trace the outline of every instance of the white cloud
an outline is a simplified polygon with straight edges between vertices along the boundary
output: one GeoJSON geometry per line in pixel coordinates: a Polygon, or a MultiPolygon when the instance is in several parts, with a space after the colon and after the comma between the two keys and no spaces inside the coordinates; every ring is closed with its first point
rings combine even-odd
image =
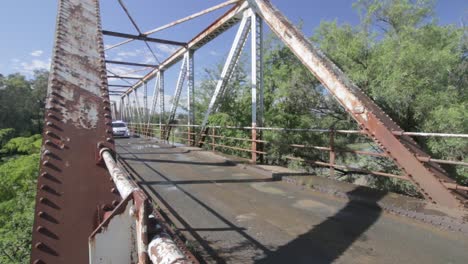
{"type": "Polygon", "coordinates": [[[171,45],[165,44],[158,44],[157,46],[158,50],[159,50],[164,53],[167,54],[171,54],[175,52],[175,51],[179,49],[179,47],[171,45]]]}
{"type": "Polygon", "coordinates": [[[218,56],[221,55],[217,52],[213,50],[212,49],[209,53],[210,55],[214,56],[218,56]]]}
{"type": "Polygon", "coordinates": [[[38,57],[42,55],[43,53],[43,51],[41,50],[36,50],[32,52],[31,51],[30,55],[36,57],[38,57]]]}
{"type": "Polygon", "coordinates": [[[122,51],[117,53],[117,56],[124,58],[133,57],[135,57],[139,55],[140,53],[139,49],[134,51],[122,51]]]}
{"type": "Polygon", "coordinates": [[[27,75],[32,76],[36,70],[49,70],[51,62],[50,59],[42,60],[38,59],[34,59],[31,61],[24,61],[17,59],[12,59],[13,67],[13,68],[23,74],[27,75]]]}

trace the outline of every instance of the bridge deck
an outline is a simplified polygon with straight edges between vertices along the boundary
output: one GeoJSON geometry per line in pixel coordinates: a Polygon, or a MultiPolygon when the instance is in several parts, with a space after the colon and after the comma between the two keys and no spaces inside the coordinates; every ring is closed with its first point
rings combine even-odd
{"type": "Polygon", "coordinates": [[[159,202],[174,221],[174,226],[194,241],[189,247],[195,248],[206,262],[253,263],[468,263],[468,237],[459,233],[438,230],[434,227],[408,219],[388,214],[377,207],[371,207],[354,202],[350,202],[280,181],[273,181],[269,178],[228,162],[220,156],[193,148],[179,147],[175,148],[143,139],[120,139],[116,141],[119,154],[131,169],[138,182],[154,200],[159,202]]]}

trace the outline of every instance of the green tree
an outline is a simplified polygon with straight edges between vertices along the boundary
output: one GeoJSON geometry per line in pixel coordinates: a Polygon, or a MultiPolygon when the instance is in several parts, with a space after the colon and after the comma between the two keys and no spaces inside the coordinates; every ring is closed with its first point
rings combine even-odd
{"type": "MultiPolygon", "coordinates": [[[[467,114],[467,62],[468,46],[466,28],[439,25],[434,15],[434,2],[426,0],[415,1],[405,0],[358,0],[354,6],[361,16],[361,23],[355,26],[340,24],[336,21],[322,22],[311,39],[336,64],[395,121],[406,131],[416,131],[466,133],[468,129],[467,114]]],[[[271,37],[265,43],[265,126],[293,128],[309,128],[314,127],[352,129],[357,125],[320,83],[278,39],[271,37]]],[[[264,138],[271,143],[267,146],[272,163],[283,163],[283,156],[292,154],[326,161],[327,157],[313,151],[301,151],[288,147],[290,143],[306,142],[311,145],[328,145],[328,136],[295,133],[264,132],[264,138]]],[[[219,111],[210,118],[211,124],[246,125],[250,124],[250,95],[248,78],[244,77],[243,86],[237,87],[225,96],[219,111]]],[[[467,160],[468,141],[457,139],[416,138],[422,147],[435,157],[457,160],[467,160]]],[[[461,183],[466,183],[468,176],[465,168],[446,166],[446,170],[461,183]]],[[[371,169],[392,171],[397,169],[389,162],[378,161],[361,164],[371,169]]],[[[370,142],[365,139],[350,136],[336,139],[337,146],[346,148],[349,143],[370,142]]],[[[211,95],[214,82],[207,81],[200,84],[206,99],[211,95]]],[[[347,155],[341,157],[343,162],[362,163],[347,155]]],[[[207,105],[205,98],[200,106],[207,105]]],[[[366,143],[368,148],[375,146],[366,143]]]]}
{"type": "Polygon", "coordinates": [[[48,73],[45,71],[37,71],[33,80],[27,80],[22,74],[13,74],[6,77],[0,76],[0,128],[14,128],[18,135],[23,135],[27,136],[32,134],[41,133],[44,108],[44,102],[46,93],[48,73]]]}
{"type": "Polygon", "coordinates": [[[34,209],[34,201],[36,190],[36,180],[39,168],[39,148],[41,144],[41,135],[35,135],[30,137],[12,138],[0,149],[0,153],[7,156],[0,163],[0,203],[0,263],[29,263],[29,257],[31,245],[31,240],[34,209]]]}

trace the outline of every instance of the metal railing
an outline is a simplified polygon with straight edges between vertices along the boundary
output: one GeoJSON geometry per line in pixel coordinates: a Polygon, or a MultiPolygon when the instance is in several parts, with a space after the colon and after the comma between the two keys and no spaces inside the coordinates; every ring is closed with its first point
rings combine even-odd
{"type": "MultiPolygon", "coordinates": [[[[329,134],[328,146],[319,146],[296,143],[287,144],[293,153],[295,149],[317,150],[324,153],[328,152],[328,162],[321,160],[312,160],[292,155],[283,155],[282,158],[302,162],[317,167],[324,167],[329,169],[329,176],[334,177],[336,169],[350,173],[368,174],[370,175],[388,177],[407,181],[411,179],[408,175],[404,175],[386,172],[370,170],[342,164],[336,164],[337,155],[341,155],[348,153],[358,155],[391,159],[391,157],[378,149],[374,151],[356,150],[336,147],[335,141],[337,134],[347,135],[366,136],[365,131],[357,130],[323,129],[312,128],[308,129],[304,128],[254,127],[220,126],[207,126],[208,132],[202,134],[204,140],[194,139],[200,126],[196,125],[187,125],[171,124],[172,132],[172,136],[169,141],[184,143],[189,145],[204,144],[210,146],[209,150],[224,152],[228,150],[250,153],[249,163],[258,163],[258,157],[263,158],[271,157],[268,151],[268,146],[277,143],[250,137],[228,136],[222,130],[235,130],[246,131],[246,135],[255,130],[258,135],[263,131],[267,131],[275,133],[287,132],[288,133],[314,133],[329,134]],[[228,141],[246,142],[251,147],[233,146],[229,146],[228,141]]],[[[158,124],[149,124],[129,123],[129,126],[132,131],[145,137],[150,137],[163,138],[159,135],[164,135],[165,127],[158,124]],[[142,127],[147,128],[142,130],[142,127]]],[[[393,132],[396,136],[429,137],[454,138],[468,138],[468,134],[433,133],[421,132],[393,132]]],[[[422,162],[432,162],[440,164],[459,166],[468,166],[468,162],[452,160],[437,159],[425,157],[416,157],[422,162]]],[[[448,182],[443,183],[448,189],[468,191],[468,187],[448,182]]]]}
{"type": "Polygon", "coordinates": [[[115,254],[116,251],[124,252],[124,256],[136,256],[138,260],[132,259],[131,263],[197,263],[192,254],[188,252],[184,245],[175,241],[170,234],[174,234],[174,232],[165,222],[157,211],[153,211],[151,204],[147,196],[135,183],[128,174],[114,158],[114,152],[107,148],[102,148],[99,154],[107,169],[116,187],[112,192],[117,192],[121,195],[122,200],[113,211],[104,213],[104,219],[98,227],[92,234],[89,240],[90,256],[90,263],[100,263],[104,260],[111,262],[115,261],[122,262],[122,259],[113,259],[116,258],[121,258],[123,254],[115,254]],[[121,239],[114,239],[117,237],[121,239]]]}

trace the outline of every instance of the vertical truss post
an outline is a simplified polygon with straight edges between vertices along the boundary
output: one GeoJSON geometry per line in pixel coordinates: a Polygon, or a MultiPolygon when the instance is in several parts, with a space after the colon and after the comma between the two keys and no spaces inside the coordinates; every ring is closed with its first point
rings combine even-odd
{"type": "MultiPolygon", "coordinates": [[[[142,120],[148,120],[148,102],[147,97],[148,93],[147,82],[144,82],[143,91],[143,113],[142,120]]],[[[145,131],[142,131],[142,132],[146,137],[148,132],[145,126],[145,131]]]]}
{"type": "Polygon", "coordinates": [[[112,111],[112,119],[115,120],[118,118],[117,111],[117,106],[115,101],[111,103],[112,111]]]}
{"type": "Polygon", "coordinates": [[[413,183],[418,187],[425,198],[434,203],[449,207],[458,207],[462,205],[455,195],[444,186],[443,182],[454,182],[446,174],[441,167],[434,163],[423,163],[417,158],[422,157],[430,157],[408,136],[397,137],[393,132],[404,132],[394,121],[383,112],[377,104],[348,79],[346,75],[329,59],[318,49],[279,11],[267,0],[248,0],[249,5],[261,16],[275,34],[285,43],[304,65],[329,91],[335,98],[363,129],[395,162],[406,174],[413,183]]]}
{"type": "Polygon", "coordinates": [[[116,187],[109,179],[109,174],[106,168],[98,164],[99,151],[105,148],[114,150],[114,143],[111,132],[111,112],[106,75],[103,39],[102,41],[99,1],[93,0],[59,0],[53,54],[46,101],[43,140],[39,175],[37,179],[37,190],[32,234],[31,263],[88,263],[89,259],[88,238],[104,216],[104,210],[114,208],[113,204],[120,202],[121,198],[110,190],[116,187]]]}
{"type": "MultiPolygon", "coordinates": [[[[150,131],[151,121],[153,116],[155,112],[156,104],[159,96],[159,84],[160,84],[159,80],[160,76],[160,72],[158,72],[155,81],[153,93],[151,106],[147,120],[147,131],[150,131]]],[[[153,130],[152,128],[150,134],[153,134],[153,130]]]]}
{"type": "Polygon", "coordinates": [[[330,136],[329,142],[330,146],[329,159],[330,166],[329,169],[330,173],[330,177],[333,178],[335,174],[335,166],[334,168],[336,155],[335,148],[335,143],[334,145],[335,137],[335,133],[334,128],[331,128],[329,138],[330,136]]]}
{"type": "MultiPolygon", "coordinates": [[[[132,107],[130,98],[130,94],[127,94],[126,99],[127,97],[126,109],[127,107],[128,121],[129,123],[133,123],[133,118],[132,107]]],[[[131,126],[133,131],[133,124],[131,126]]]]}
{"type": "Polygon", "coordinates": [[[188,52],[186,52],[182,61],[180,70],[176,86],[175,95],[173,101],[172,108],[171,106],[171,111],[166,124],[165,139],[169,140],[171,129],[171,125],[175,118],[176,111],[178,106],[180,97],[184,82],[187,71],[186,67],[188,56],[188,52]]]}
{"type": "Polygon", "coordinates": [[[120,99],[120,120],[124,120],[125,119],[124,115],[125,117],[124,108],[124,99],[122,96],[120,99]]]}
{"type": "Polygon", "coordinates": [[[251,146],[252,152],[251,161],[256,164],[257,160],[257,153],[260,149],[260,145],[256,141],[261,138],[261,131],[257,131],[257,126],[263,126],[263,30],[261,17],[251,10],[251,79],[252,85],[251,93],[252,101],[252,139],[251,146]]]}
{"type": "Polygon", "coordinates": [[[194,52],[193,50],[189,50],[187,60],[188,60],[187,65],[187,74],[188,78],[187,93],[187,98],[188,120],[188,144],[193,145],[191,144],[195,144],[192,135],[192,127],[195,123],[194,102],[195,102],[194,93],[194,52]]]}
{"type": "Polygon", "coordinates": [[[140,104],[139,102],[137,89],[135,89],[134,92],[134,99],[136,111],[135,110],[136,118],[135,117],[137,124],[136,126],[139,126],[139,134],[143,133],[142,132],[142,116],[140,104]]]}
{"type": "Polygon", "coordinates": [[[211,99],[203,120],[201,124],[199,133],[196,141],[200,147],[203,145],[205,136],[208,132],[206,129],[206,124],[207,126],[209,116],[212,112],[218,100],[219,95],[223,94],[226,86],[238,62],[239,58],[247,39],[248,35],[250,31],[250,26],[251,20],[248,12],[245,11],[238,30],[222,70],[220,78],[217,83],[215,90],[211,99]]]}
{"type": "Polygon", "coordinates": [[[165,101],[164,82],[164,72],[162,69],[159,73],[159,119],[160,137],[161,141],[163,138],[164,133],[163,130],[163,124],[162,122],[164,118],[165,114],[165,101]]]}
{"type": "Polygon", "coordinates": [[[129,96],[128,95],[123,97],[122,98],[123,114],[123,120],[128,123],[129,121],[129,112],[127,101],[124,99],[129,96]]]}

